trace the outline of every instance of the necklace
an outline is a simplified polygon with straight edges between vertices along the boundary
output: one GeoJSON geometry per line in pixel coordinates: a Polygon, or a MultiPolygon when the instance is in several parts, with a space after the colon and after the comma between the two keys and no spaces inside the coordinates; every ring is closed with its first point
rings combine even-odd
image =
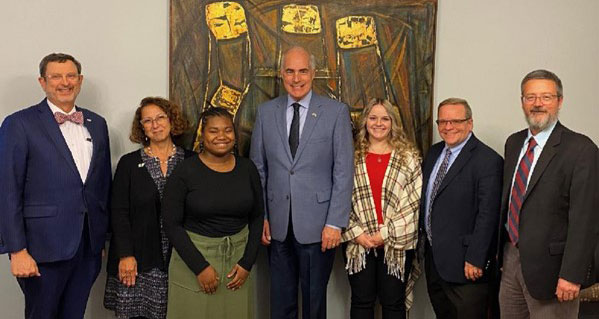
{"type": "Polygon", "coordinates": [[[381,150],[377,150],[377,152],[375,152],[369,148],[368,152],[369,152],[370,155],[375,156],[377,163],[382,163],[382,158],[390,153],[388,144],[381,150]]]}
{"type": "Polygon", "coordinates": [[[149,156],[154,158],[160,162],[160,164],[167,164],[168,162],[176,152],[176,147],[173,143],[171,146],[171,151],[166,160],[162,161],[158,156],[154,156],[154,155],[150,146],[149,145],[146,149],[146,151],[149,156]]]}

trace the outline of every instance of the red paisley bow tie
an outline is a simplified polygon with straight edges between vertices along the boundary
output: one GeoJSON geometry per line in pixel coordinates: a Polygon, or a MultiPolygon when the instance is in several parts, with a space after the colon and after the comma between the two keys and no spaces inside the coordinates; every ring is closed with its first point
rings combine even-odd
{"type": "Polygon", "coordinates": [[[62,124],[66,122],[66,121],[70,121],[74,123],[79,125],[83,124],[83,114],[81,111],[77,111],[69,115],[60,112],[56,112],[54,113],[54,117],[56,121],[58,124],[62,124]]]}

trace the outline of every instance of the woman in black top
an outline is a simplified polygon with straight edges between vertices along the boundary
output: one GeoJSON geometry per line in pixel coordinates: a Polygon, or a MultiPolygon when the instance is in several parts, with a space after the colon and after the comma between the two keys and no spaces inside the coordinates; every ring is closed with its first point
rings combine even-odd
{"type": "Polygon", "coordinates": [[[260,180],[256,167],[249,159],[235,156],[232,152],[235,144],[235,134],[232,115],[222,108],[210,108],[201,115],[201,150],[199,155],[185,160],[173,173],[167,184],[162,207],[165,223],[165,230],[175,249],[169,267],[169,283],[168,318],[251,318],[253,314],[252,287],[249,272],[256,259],[263,225],[263,198],[260,180]]]}
{"type": "Polygon", "coordinates": [[[170,254],[170,245],[162,229],[161,200],[163,189],[167,179],[173,170],[184,158],[195,154],[173,144],[172,137],[183,133],[187,125],[179,106],[165,99],[156,97],[143,98],[135,113],[130,137],[130,141],[143,144],[142,148],[122,156],[117,167],[112,188],[111,217],[112,232],[107,269],[108,273],[104,302],[106,308],[115,311],[116,318],[165,318],[167,302],[167,265],[170,254]]]}

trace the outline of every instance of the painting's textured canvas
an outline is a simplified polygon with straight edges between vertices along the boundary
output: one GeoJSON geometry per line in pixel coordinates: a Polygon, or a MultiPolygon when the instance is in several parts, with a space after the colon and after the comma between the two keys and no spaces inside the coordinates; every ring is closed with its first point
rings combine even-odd
{"type": "Polygon", "coordinates": [[[239,133],[239,149],[242,154],[247,154],[256,109],[259,104],[285,92],[278,76],[282,53],[291,46],[300,45],[309,50],[316,58],[315,92],[345,102],[350,108],[354,120],[371,97],[386,98],[399,108],[405,133],[424,151],[430,146],[432,139],[431,107],[433,88],[436,0],[289,1],[271,0],[234,1],[171,0],[170,61],[170,98],[182,105],[193,127],[184,138],[186,145],[191,147],[197,139],[198,117],[202,110],[211,106],[227,107],[235,116],[235,123],[239,133]]]}

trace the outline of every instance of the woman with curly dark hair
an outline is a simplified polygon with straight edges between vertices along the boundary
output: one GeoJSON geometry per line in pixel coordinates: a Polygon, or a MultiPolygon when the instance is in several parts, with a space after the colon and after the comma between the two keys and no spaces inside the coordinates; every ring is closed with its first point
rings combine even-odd
{"type": "Polygon", "coordinates": [[[234,153],[236,137],[232,115],[221,107],[211,107],[200,115],[201,131],[201,150],[199,155],[187,159],[176,168],[165,188],[163,203],[163,213],[166,232],[174,247],[169,266],[169,290],[167,319],[201,318],[240,319],[253,318],[253,279],[249,274],[256,259],[263,227],[263,196],[259,174],[253,162],[234,153]]]}
{"type": "Polygon", "coordinates": [[[163,231],[161,211],[161,202],[164,185],[175,167],[185,158],[196,154],[173,144],[173,137],[182,134],[188,126],[178,105],[160,97],[146,97],[141,102],[135,113],[130,136],[131,141],[143,145],[140,149],[124,155],[120,158],[113,181],[111,204],[111,215],[112,235],[107,266],[108,276],[104,299],[104,307],[114,311],[117,318],[166,318],[168,275],[167,267],[170,256],[171,246],[163,231]]]}

